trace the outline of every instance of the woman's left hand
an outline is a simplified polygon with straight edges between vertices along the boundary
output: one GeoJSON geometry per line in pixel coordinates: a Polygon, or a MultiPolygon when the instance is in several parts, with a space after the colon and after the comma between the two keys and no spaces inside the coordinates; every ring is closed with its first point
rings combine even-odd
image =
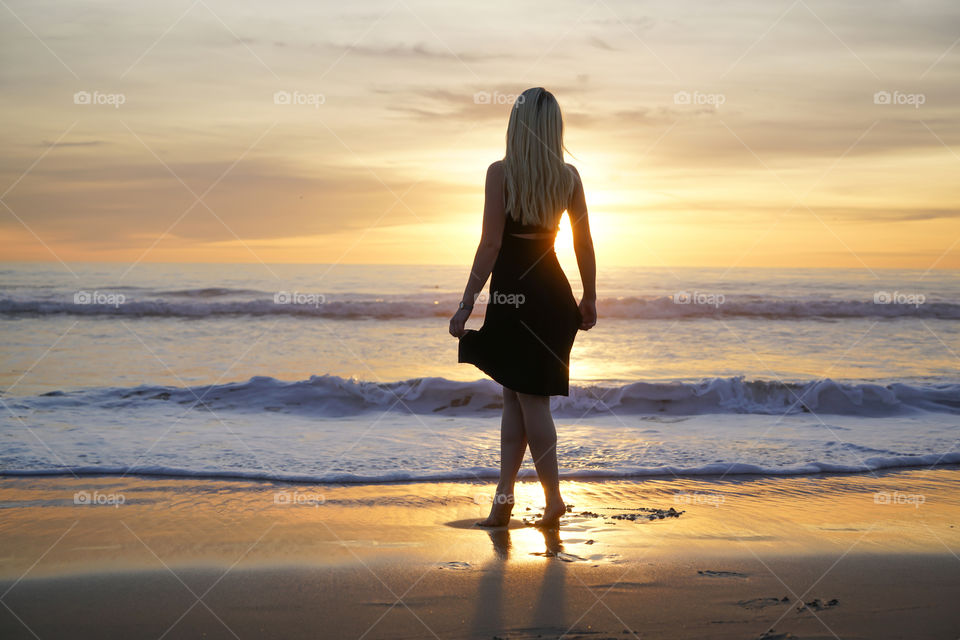
{"type": "Polygon", "coordinates": [[[463,336],[466,332],[464,328],[465,324],[471,313],[472,309],[464,308],[465,309],[460,309],[451,317],[449,330],[451,335],[457,338],[463,336]]]}
{"type": "Polygon", "coordinates": [[[597,322],[596,300],[592,298],[583,298],[578,306],[582,320],[580,329],[585,331],[589,330],[595,326],[597,322]]]}

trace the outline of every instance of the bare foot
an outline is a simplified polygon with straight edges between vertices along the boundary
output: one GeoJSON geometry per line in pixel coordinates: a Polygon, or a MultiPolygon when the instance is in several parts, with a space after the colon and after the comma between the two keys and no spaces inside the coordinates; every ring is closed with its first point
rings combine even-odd
{"type": "Polygon", "coordinates": [[[514,503],[514,497],[510,494],[496,494],[490,514],[486,519],[478,522],[476,526],[487,527],[503,527],[509,524],[514,503]]]}
{"type": "Polygon", "coordinates": [[[547,529],[559,529],[560,523],[560,517],[566,513],[566,509],[565,504],[559,500],[548,505],[544,510],[543,517],[534,523],[535,527],[547,529]]]}

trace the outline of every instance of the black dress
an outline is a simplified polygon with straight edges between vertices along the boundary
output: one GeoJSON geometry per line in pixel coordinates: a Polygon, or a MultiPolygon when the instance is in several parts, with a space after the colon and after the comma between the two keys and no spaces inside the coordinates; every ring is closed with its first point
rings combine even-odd
{"type": "Polygon", "coordinates": [[[507,214],[501,246],[492,271],[484,321],[480,330],[469,330],[459,339],[458,362],[473,364],[503,386],[518,392],[548,396],[569,394],[569,354],[581,322],[581,315],[568,281],[557,260],[554,245],[557,230],[519,224],[507,214]],[[547,234],[539,238],[522,238],[512,234],[547,234]]]}

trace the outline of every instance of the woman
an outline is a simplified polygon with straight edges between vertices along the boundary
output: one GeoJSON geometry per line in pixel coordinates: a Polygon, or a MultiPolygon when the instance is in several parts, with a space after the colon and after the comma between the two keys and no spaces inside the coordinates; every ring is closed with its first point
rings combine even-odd
{"type": "Polygon", "coordinates": [[[566,509],[559,488],[555,429],[549,403],[551,395],[568,395],[570,349],[578,330],[588,330],[596,324],[595,258],[583,188],[577,169],[563,161],[563,126],[560,108],[553,94],[538,86],[524,91],[515,102],[508,122],[506,156],[487,168],[482,235],[460,306],[450,322],[450,333],[460,339],[458,361],[473,364],[503,386],[503,413],[501,427],[501,472],[491,512],[479,525],[491,527],[508,525],[512,509],[515,480],[528,443],[547,502],[539,527],[556,528],[566,509]],[[568,211],[583,288],[583,298],[578,305],[554,252],[554,241],[563,211],[568,211]],[[484,325],[478,330],[463,329],[477,297],[492,273],[484,325]]]}

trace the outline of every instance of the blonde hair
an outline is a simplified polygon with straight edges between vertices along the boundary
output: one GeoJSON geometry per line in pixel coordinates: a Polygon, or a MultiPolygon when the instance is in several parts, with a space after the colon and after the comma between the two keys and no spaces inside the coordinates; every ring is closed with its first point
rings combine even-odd
{"type": "Polygon", "coordinates": [[[563,160],[563,124],[560,108],[553,94],[541,87],[526,89],[516,100],[511,111],[506,137],[506,151],[504,162],[507,215],[522,224],[554,228],[559,224],[559,219],[568,206],[575,182],[573,173],[563,160]]]}

